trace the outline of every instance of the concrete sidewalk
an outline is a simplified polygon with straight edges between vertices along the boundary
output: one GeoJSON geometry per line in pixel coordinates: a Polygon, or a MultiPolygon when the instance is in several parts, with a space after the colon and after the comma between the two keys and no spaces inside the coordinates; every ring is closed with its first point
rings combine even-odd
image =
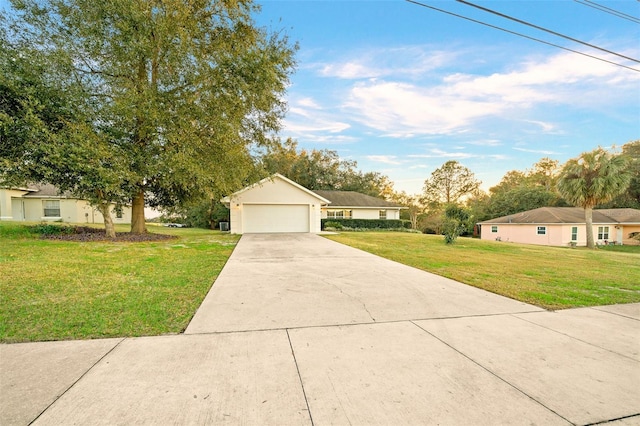
{"type": "Polygon", "coordinates": [[[445,425],[492,424],[581,424],[640,425],[640,304],[610,306],[550,312],[404,266],[310,234],[244,235],[184,335],[86,341],[0,345],[0,424],[247,424],[251,425],[328,424],[440,424],[445,425]]]}

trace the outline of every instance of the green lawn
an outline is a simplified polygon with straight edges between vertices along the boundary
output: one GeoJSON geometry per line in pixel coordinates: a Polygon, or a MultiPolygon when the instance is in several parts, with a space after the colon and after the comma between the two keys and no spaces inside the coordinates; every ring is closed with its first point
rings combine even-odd
{"type": "Polygon", "coordinates": [[[353,232],[326,236],[331,239],[389,259],[522,301],[550,309],[559,309],[575,307],[640,302],[640,246],[606,247],[594,250],[538,246],[460,238],[452,245],[446,245],[442,236],[405,233],[375,232],[353,232]]]}
{"type": "Polygon", "coordinates": [[[12,342],[95,338],[118,336],[156,335],[183,331],[200,304],[237,243],[238,237],[215,231],[150,227],[151,232],[174,234],[180,238],[158,242],[73,242],[41,240],[21,224],[2,222],[0,226],[0,342],[12,342]]]}

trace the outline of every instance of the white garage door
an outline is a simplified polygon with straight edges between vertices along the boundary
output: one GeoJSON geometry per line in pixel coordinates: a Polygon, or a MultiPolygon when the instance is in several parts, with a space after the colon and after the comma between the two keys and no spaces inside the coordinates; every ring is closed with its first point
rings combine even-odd
{"type": "Polygon", "coordinates": [[[245,204],[243,207],[243,233],[273,233],[296,232],[309,232],[309,205],[274,205],[252,204],[245,204]]]}

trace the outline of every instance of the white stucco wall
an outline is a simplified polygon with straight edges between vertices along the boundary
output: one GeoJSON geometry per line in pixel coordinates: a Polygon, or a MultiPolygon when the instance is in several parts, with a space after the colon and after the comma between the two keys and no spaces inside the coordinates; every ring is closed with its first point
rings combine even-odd
{"type": "MultiPolygon", "coordinates": [[[[14,215],[14,220],[21,221],[54,221],[61,220],[68,223],[105,223],[102,214],[94,208],[85,200],[58,198],[13,198],[12,200],[14,215]],[[44,217],[44,200],[59,200],[60,204],[60,217],[44,217]]],[[[131,207],[123,207],[122,218],[117,218],[114,209],[116,205],[111,205],[113,223],[120,224],[124,224],[131,223],[131,207]]]]}
{"type": "Polygon", "coordinates": [[[13,204],[13,198],[20,197],[23,195],[28,193],[28,191],[23,191],[19,190],[11,189],[0,188],[0,220],[22,220],[19,215],[15,215],[20,211],[16,210],[13,204]]]}
{"type": "Polygon", "coordinates": [[[309,192],[278,177],[272,178],[238,192],[229,197],[230,219],[230,229],[231,233],[240,234],[244,233],[243,216],[243,211],[246,205],[272,205],[287,206],[285,205],[297,206],[304,205],[308,207],[309,232],[314,233],[320,232],[320,226],[321,208],[322,200],[313,195],[309,192]]]}
{"type": "Polygon", "coordinates": [[[395,209],[383,208],[361,208],[357,207],[339,208],[330,206],[322,208],[322,218],[324,219],[328,218],[327,211],[332,210],[350,210],[352,214],[351,218],[356,219],[380,219],[379,214],[380,210],[386,210],[387,214],[386,219],[400,219],[400,214],[399,210],[395,209]]]}

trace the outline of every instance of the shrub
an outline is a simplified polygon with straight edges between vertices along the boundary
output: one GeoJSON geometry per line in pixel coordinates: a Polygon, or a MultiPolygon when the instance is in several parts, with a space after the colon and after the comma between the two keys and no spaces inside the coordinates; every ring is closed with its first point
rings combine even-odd
{"type": "Polygon", "coordinates": [[[61,235],[69,235],[75,233],[74,227],[68,226],[62,226],[49,223],[42,223],[30,227],[31,232],[42,236],[61,235]]]}
{"type": "Polygon", "coordinates": [[[328,227],[333,229],[356,230],[371,230],[382,229],[386,230],[399,229],[407,229],[411,228],[411,222],[406,220],[388,219],[342,219],[330,218],[330,219],[321,219],[321,229],[324,230],[328,227]]]}

